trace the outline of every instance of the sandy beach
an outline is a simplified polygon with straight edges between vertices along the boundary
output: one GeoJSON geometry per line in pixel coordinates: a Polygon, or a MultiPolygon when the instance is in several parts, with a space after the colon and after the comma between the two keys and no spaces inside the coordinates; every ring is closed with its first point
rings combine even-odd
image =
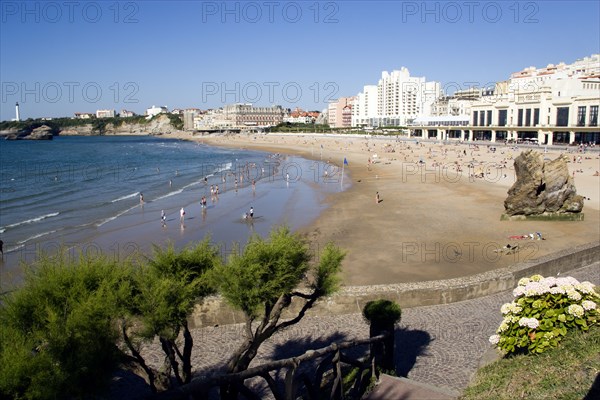
{"type": "MultiPolygon", "coordinates": [[[[329,161],[328,171],[302,171],[302,179],[314,179],[316,184],[340,184],[343,166],[345,180],[351,180],[353,186],[342,192],[330,194],[326,201],[328,207],[314,222],[300,229],[308,238],[315,250],[331,240],[347,251],[343,272],[344,285],[364,285],[421,281],[460,277],[508,266],[581,244],[600,241],[600,177],[594,175],[600,168],[599,152],[577,153],[577,148],[548,149],[545,158],[553,159],[568,151],[570,172],[575,171],[575,183],[578,193],[587,198],[584,206],[585,220],[577,222],[557,221],[501,221],[507,191],[515,181],[513,159],[525,149],[496,144],[493,152],[486,145],[447,144],[378,138],[314,135],[259,134],[193,137],[204,144],[295,154],[311,159],[329,161]],[[540,232],[544,240],[510,239],[511,236],[530,234],[540,232]],[[503,247],[519,245],[519,251],[509,254],[503,247]],[[574,156],[581,156],[581,162],[571,162],[574,156]],[[483,171],[484,178],[470,177],[483,171]]],[[[537,146],[536,151],[544,152],[544,148],[537,146]]]]}
{"type": "MultiPolygon", "coordinates": [[[[507,193],[515,180],[513,160],[523,149],[498,144],[493,152],[487,145],[447,144],[381,137],[311,134],[252,134],[191,136],[188,132],[164,136],[200,142],[206,145],[280,153],[282,161],[275,176],[257,183],[255,192],[247,182],[237,191],[227,191],[216,204],[209,203],[207,210],[199,206],[199,197],[202,193],[195,190],[176,200],[167,199],[147,204],[140,212],[129,213],[83,236],[78,233],[32,244],[19,251],[5,255],[0,271],[3,284],[20,275],[19,260],[30,262],[36,259],[38,250],[57,250],[59,245],[70,245],[74,251],[95,252],[122,257],[138,253],[147,255],[153,243],[163,246],[170,242],[181,247],[210,233],[215,243],[224,243],[224,254],[232,240],[243,244],[251,233],[266,235],[272,226],[285,223],[307,237],[315,255],[328,242],[332,241],[347,252],[343,267],[343,284],[347,286],[383,284],[437,280],[467,276],[535,259],[541,256],[578,245],[600,240],[600,177],[594,175],[600,168],[599,152],[577,153],[577,148],[552,148],[543,156],[552,160],[568,150],[570,172],[574,174],[578,193],[586,197],[583,221],[500,221],[507,193]],[[251,206],[256,207],[259,218],[252,224],[241,223],[242,215],[251,206]],[[539,232],[545,240],[515,239],[510,236],[534,234],[539,232]],[[157,222],[162,208],[168,213],[167,226],[161,229],[157,222]],[[178,214],[183,205],[189,213],[184,225],[179,223],[178,214]],[[516,252],[504,250],[507,245],[520,247],[516,252]],[[473,174],[482,174],[484,178],[473,178],[473,174]]],[[[544,148],[537,146],[536,151],[544,152],[544,148]]]]}

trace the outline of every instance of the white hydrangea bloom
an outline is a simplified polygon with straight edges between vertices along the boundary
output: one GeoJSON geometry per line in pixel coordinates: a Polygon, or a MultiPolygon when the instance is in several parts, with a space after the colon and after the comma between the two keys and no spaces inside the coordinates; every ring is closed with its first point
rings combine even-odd
{"type": "Polygon", "coordinates": [[[519,286],[513,290],[513,296],[515,297],[519,297],[525,294],[525,287],[523,286],[519,286]]]}
{"type": "Polygon", "coordinates": [[[587,300],[584,300],[581,304],[582,308],[587,311],[596,309],[597,306],[595,302],[587,300]]]}
{"type": "Polygon", "coordinates": [[[524,317],[519,320],[519,325],[522,326],[526,326],[532,329],[536,329],[539,325],[539,321],[535,318],[528,318],[524,317]]]}
{"type": "Polygon", "coordinates": [[[566,293],[564,289],[560,287],[555,286],[550,288],[549,293],[554,294],[564,294],[566,293]]]}
{"type": "Polygon", "coordinates": [[[530,279],[535,282],[538,282],[545,278],[544,277],[538,274],[531,276],[531,278],[530,279]]]}
{"type": "Polygon", "coordinates": [[[586,294],[593,294],[595,293],[593,284],[587,281],[574,286],[580,292],[586,294]]]}
{"type": "Polygon", "coordinates": [[[567,313],[576,317],[582,317],[584,314],[584,309],[582,306],[575,304],[574,305],[570,305],[567,309],[567,313]]]}
{"type": "Polygon", "coordinates": [[[528,284],[531,280],[529,278],[523,277],[525,278],[521,278],[518,282],[519,287],[520,286],[524,286],[528,284]]]}
{"type": "Polygon", "coordinates": [[[582,297],[580,293],[575,290],[570,290],[572,291],[567,291],[567,295],[570,300],[578,301],[581,300],[582,297]]]}
{"type": "Polygon", "coordinates": [[[496,334],[495,334],[491,336],[490,335],[489,341],[491,344],[496,345],[498,344],[500,340],[500,336],[496,334]]]}

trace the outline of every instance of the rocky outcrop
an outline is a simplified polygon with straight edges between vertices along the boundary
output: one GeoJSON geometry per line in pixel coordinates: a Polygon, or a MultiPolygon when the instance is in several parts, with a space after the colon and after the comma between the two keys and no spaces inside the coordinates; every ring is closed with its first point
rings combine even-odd
{"type": "Polygon", "coordinates": [[[53,135],[52,128],[46,125],[43,125],[34,129],[30,132],[25,132],[13,133],[6,135],[6,140],[53,140],[53,135]]]}
{"type": "Polygon", "coordinates": [[[168,116],[163,114],[161,114],[153,118],[149,121],[145,123],[130,123],[124,122],[118,125],[114,125],[110,123],[105,126],[102,132],[94,131],[91,124],[87,125],[66,128],[60,131],[60,134],[65,136],[70,135],[156,135],[172,133],[180,131],[173,127],[168,116]]]}
{"type": "Polygon", "coordinates": [[[577,213],[582,211],[584,201],[583,197],[576,194],[576,189],[567,167],[567,158],[563,155],[554,160],[546,162],[542,159],[542,155],[532,150],[527,150],[516,158],[514,163],[517,180],[508,192],[508,196],[504,203],[506,214],[510,216],[521,215],[525,216],[546,214],[577,213]]]}

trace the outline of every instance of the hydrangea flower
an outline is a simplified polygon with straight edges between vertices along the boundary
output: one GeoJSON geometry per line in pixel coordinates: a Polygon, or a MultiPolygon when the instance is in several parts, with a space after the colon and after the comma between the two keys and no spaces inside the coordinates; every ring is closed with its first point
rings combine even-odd
{"type": "Polygon", "coordinates": [[[500,340],[500,336],[496,334],[495,334],[491,336],[490,335],[489,342],[494,345],[498,344],[500,340]]]}
{"type": "Polygon", "coordinates": [[[570,305],[567,309],[567,313],[576,317],[582,317],[584,313],[584,309],[582,306],[575,304],[574,305],[570,305]]]}
{"type": "Polygon", "coordinates": [[[542,280],[543,278],[544,277],[538,274],[536,274],[532,276],[531,277],[530,279],[535,282],[538,282],[542,280]]]}
{"type": "Polygon", "coordinates": [[[595,302],[587,300],[584,300],[581,304],[582,308],[587,311],[596,309],[597,306],[595,302]]]}
{"type": "Polygon", "coordinates": [[[529,318],[523,317],[518,322],[520,326],[526,326],[532,329],[536,329],[539,325],[539,321],[535,318],[529,318]]]}
{"type": "Polygon", "coordinates": [[[594,285],[591,283],[587,281],[576,285],[575,284],[575,288],[580,292],[586,294],[595,294],[594,289],[594,285]]]}
{"type": "Polygon", "coordinates": [[[531,280],[529,278],[525,277],[523,278],[522,278],[518,281],[518,285],[520,286],[524,286],[530,282],[531,280]]]}
{"type": "Polygon", "coordinates": [[[570,300],[578,301],[581,300],[582,297],[580,293],[575,290],[571,290],[566,292],[567,295],[570,300]]]}
{"type": "Polygon", "coordinates": [[[565,290],[563,288],[556,286],[550,288],[549,293],[554,294],[565,294],[565,290]]]}

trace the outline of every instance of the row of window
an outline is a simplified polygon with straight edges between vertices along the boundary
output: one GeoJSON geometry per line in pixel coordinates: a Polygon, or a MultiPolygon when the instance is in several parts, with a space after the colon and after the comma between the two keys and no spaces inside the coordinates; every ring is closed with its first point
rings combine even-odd
{"type": "MultiPolygon", "coordinates": [[[[587,126],[598,126],[598,117],[599,105],[589,106],[589,115],[587,106],[579,106],[577,112],[577,117],[576,126],[586,126],[586,117],[588,117],[587,122],[587,126]]],[[[540,125],[540,108],[533,108],[523,109],[521,108],[517,110],[517,126],[523,126],[527,127],[540,125]]],[[[492,110],[483,110],[481,111],[473,111],[473,126],[492,126],[492,110]]],[[[569,107],[556,107],[556,126],[569,126],[569,107]]],[[[507,117],[507,109],[498,110],[498,115],[497,126],[507,126],[508,122],[507,117]]],[[[550,118],[548,115],[548,125],[550,122],[550,118]]]]}

